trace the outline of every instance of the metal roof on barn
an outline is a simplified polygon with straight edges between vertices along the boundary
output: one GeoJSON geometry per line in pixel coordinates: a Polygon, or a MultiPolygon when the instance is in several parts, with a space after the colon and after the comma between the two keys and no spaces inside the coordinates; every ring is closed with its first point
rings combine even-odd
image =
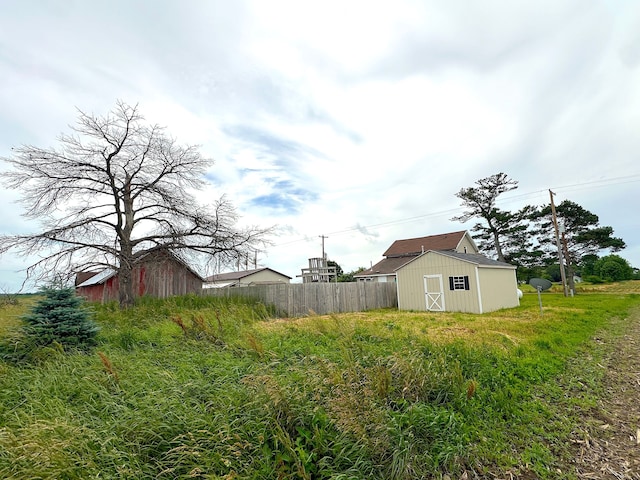
{"type": "Polygon", "coordinates": [[[107,269],[95,274],[88,279],[78,285],[77,284],[77,288],[90,286],[94,285],[98,285],[103,283],[107,280],[115,275],[116,271],[112,269],[107,269]]]}

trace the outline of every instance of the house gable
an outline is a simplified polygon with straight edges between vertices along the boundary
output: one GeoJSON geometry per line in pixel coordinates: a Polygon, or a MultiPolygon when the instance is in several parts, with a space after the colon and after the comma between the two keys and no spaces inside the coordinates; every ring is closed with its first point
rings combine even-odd
{"type": "Polygon", "coordinates": [[[448,233],[407,239],[397,240],[382,254],[386,257],[413,256],[421,254],[429,250],[455,250],[464,253],[477,253],[478,249],[466,230],[448,233]],[[465,248],[472,251],[465,252],[465,248]]]}

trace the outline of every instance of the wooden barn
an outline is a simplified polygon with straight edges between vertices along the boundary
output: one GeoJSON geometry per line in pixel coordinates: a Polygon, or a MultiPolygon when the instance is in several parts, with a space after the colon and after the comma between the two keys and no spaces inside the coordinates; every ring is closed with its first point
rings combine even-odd
{"type": "Polygon", "coordinates": [[[519,301],[515,266],[487,258],[479,254],[462,253],[454,251],[428,251],[412,259],[396,270],[398,297],[398,306],[400,310],[445,311],[475,313],[483,313],[519,306],[519,301]]]}
{"type": "MultiPolygon", "coordinates": [[[[145,295],[160,298],[191,293],[197,293],[201,291],[204,279],[182,261],[167,251],[157,251],[141,258],[139,262],[133,268],[132,277],[134,296],[140,297],[145,295]]],[[[119,285],[117,271],[113,269],[107,269],[100,272],[80,272],[76,277],[76,293],[89,301],[102,303],[118,299],[118,293],[119,285]]]]}

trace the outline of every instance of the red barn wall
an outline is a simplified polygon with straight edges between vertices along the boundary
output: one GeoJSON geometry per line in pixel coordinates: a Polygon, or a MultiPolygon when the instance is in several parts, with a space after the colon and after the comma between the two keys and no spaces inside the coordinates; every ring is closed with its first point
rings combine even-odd
{"type": "Polygon", "coordinates": [[[77,288],[77,294],[84,297],[91,302],[98,302],[103,303],[107,301],[113,300],[118,298],[118,281],[117,277],[112,277],[100,284],[93,285],[77,288]]]}
{"type": "MultiPolygon", "coordinates": [[[[133,269],[132,277],[134,296],[138,297],[146,295],[159,298],[166,298],[172,296],[200,292],[202,288],[202,280],[182,264],[169,255],[158,254],[133,269]]],[[[78,288],[77,293],[92,302],[104,302],[118,300],[118,288],[119,284],[117,274],[101,284],[78,288]]]]}

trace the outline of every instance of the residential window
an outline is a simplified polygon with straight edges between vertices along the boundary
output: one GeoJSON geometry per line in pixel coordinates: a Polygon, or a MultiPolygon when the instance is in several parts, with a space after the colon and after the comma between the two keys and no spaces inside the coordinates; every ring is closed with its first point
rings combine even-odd
{"type": "Polygon", "coordinates": [[[470,290],[469,281],[469,276],[449,276],[449,282],[450,290],[470,290]]]}

